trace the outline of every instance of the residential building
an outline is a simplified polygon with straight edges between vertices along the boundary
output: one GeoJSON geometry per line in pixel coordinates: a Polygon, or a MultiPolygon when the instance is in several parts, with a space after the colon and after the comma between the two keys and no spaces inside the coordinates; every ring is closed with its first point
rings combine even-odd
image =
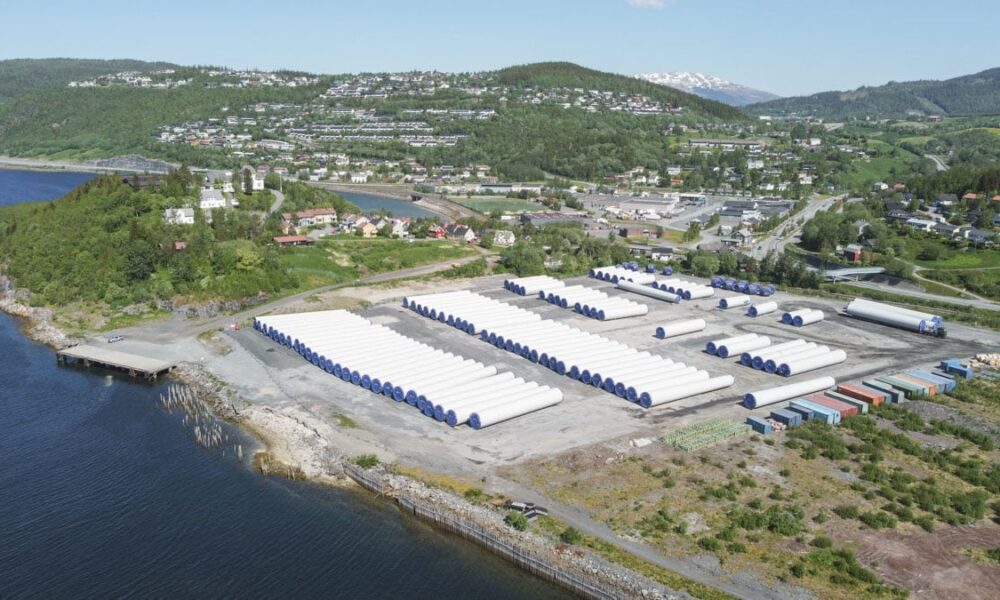
{"type": "Polygon", "coordinates": [[[462,240],[468,242],[473,242],[476,238],[475,232],[469,227],[465,225],[457,223],[446,224],[444,228],[445,235],[450,239],[462,240]]]}
{"type": "Polygon", "coordinates": [[[167,225],[194,225],[194,208],[169,208],[164,210],[164,220],[167,225]]]}
{"type": "Polygon", "coordinates": [[[516,241],[515,234],[509,230],[498,230],[494,232],[493,240],[493,244],[498,247],[511,247],[516,241]]]}
{"type": "Polygon", "coordinates": [[[297,235],[293,235],[289,236],[277,236],[272,239],[279,246],[283,247],[298,246],[311,245],[315,242],[305,236],[297,235]]]}

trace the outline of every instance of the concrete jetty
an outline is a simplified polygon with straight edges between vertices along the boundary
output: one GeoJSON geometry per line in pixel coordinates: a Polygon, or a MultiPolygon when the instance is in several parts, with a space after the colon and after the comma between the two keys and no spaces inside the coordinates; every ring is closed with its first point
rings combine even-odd
{"type": "Polygon", "coordinates": [[[168,373],[177,365],[162,360],[96,346],[83,344],[56,351],[57,361],[64,363],[80,363],[87,367],[95,366],[127,372],[132,378],[141,376],[148,380],[156,380],[158,376],[168,373]]]}

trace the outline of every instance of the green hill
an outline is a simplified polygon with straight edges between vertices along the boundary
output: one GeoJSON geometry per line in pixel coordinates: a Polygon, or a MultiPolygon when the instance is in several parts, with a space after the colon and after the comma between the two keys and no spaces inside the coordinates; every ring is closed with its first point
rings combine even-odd
{"type": "MultiPolygon", "coordinates": [[[[645,114],[604,106],[597,110],[567,109],[559,102],[502,101],[499,94],[484,98],[465,94],[456,89],[440,90],[429,96],[400,96],[378,99],[340,98],[337,105],[378,110],[382,115],[396,115],[407,108],[487,108],[495,110],[495,118],[480,120],[428,119],[439,134],[462,135],[460,143],[416,148],[403,143],[379,144],[349,141],[322,149],[378,158],[402,159],[408,155],[432,164],[491,163],[504,178],[540,181],[546,174],[591,179],[615,174],[639,165],[662,170],[670,146],[664,131],[677,124],[692,126],[748,120],[746,115],[733,107],[626,76],[604,73],[568,63],[537,63],[482,74],[511,90],[598,90],[612,93],[623,104],[635,96],[644,96],[669,112],[651,111],[645,114]]],[[[97,66],[90,61],[32,61],[35,72],[54,71],[40,78],[50,85],[19,86],[16,97],[0,104],[0,154],[82,160],[132,154],[209,167],[233,166],[239,161],[216,145],[165,144],[153,138],[160,128],[241,113],[255,103],[283,103],[302,105],[319,102],[331,79],[323,78],[315,85],[295,87],[220,87],[212,85],[209,76],[196,68],[177,67],[176,78],[191,79],[190,84],[167,89],[136,88],[121,85],[86,88],[67,88],[64,83],[97,66]]],[[[282,135],[282,131],[253,131],[254,138],[282,135]]],[[[116,61],[115,69],[130,66],[116,61]]]]}
{"type": "Polygon", "coordinates": [[[704,115],[726,120],[742,121],[745,117],[739,110],[728,105],[674,89],[650,83],[633,77],[598,71],[567,62],[543,62],[509,67],[496,72],[497,80],[502,84],[513,86],[548,88],[570,88],[593,89],[641,95],[704,115]]]}
{"type": "Polygon", "coordinates": [[[912,114],[958,116],[991,115],[1000,114],[1000,67],[975,74],[939,81],[891,82],[879,87],[862,87],[852,91],[822,93],[809,96],[785,98],[752,105],[744,109],[751,114],[785,115],[798,114],[833,119],[861,118],[868,117],[899,118],[912,114]]]}
{"type": "Polygon", "coordinates": [[[87,79],[102,75],[126,71],[148,71],[175,68],[173,64],[162,62],[150,62],[128,59],[105,60],[91,59],[48,58],[50,59],[20,59],[0,60],[0,102],[13,99],[28,93],[47,88],[62,87],[73,81],[87,79]]]}

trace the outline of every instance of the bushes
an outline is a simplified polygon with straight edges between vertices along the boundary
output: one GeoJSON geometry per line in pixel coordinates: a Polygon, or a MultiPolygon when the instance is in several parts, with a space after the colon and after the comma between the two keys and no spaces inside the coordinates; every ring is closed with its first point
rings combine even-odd
{"type": "Polygon", "coordinates": [[[717,539],[709,537],[703,537],[698,540],[698,546],[707,551],[713,552],[717,552],[721,550],[722,545],[717,539]]]}
{"type": "Polygon", "coordinates": [[[572,545],[579,545],[583,538],[583,536],[580,531],[572,527],[568,527],[561,532],[559,538],[564,543],[572,545]]]}
{"type": "Polygon", "coordinates": [[[525,531],[528,527],[529,522],[526,516],[520,512],[511,510],[508,513],[505,518],[506,523],[513,528],[519,531],[525,531]]]}
{"type": "Polygon", "coordinates": [[[897,519],[888,513],[881,511],[869,511],[859,515],[858,519],[863,523],[872,529],[891,528],[895,528],[897,524],[897,519]]]}
{"type": "Polygon", "coordinates": [[[366,454],[356,457],[354,460],[355,464],[365,469],[369,469],[377,466],[380,462],[377,456],[373,454],[366,454]]]}

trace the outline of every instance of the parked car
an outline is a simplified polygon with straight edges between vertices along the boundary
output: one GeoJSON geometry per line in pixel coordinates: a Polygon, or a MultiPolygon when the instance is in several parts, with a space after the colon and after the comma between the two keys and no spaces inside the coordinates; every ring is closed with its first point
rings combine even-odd
{"type": "Polygon", "coordinates": [[[109,343],[114,343],[122,341],[125,339],[124,336],[120,335],[116,335],[108,338],[107,341],[109,343]]]}

